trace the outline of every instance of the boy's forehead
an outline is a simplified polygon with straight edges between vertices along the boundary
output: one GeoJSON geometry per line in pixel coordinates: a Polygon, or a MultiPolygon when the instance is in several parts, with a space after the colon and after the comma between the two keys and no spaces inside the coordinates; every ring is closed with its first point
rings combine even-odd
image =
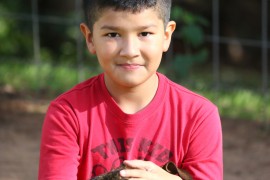
{"type": "Polygon", "coordinates": [[[116,10],[113,8],[106,8],[99,12],[99,16],[97,17],[96,22],[100,20],[109,19],[113,20],[113,22],[118,22],[118,20],[128,19],[131,16],[136,18],[136,20],[141,21],[146,21],[150,20],[153,21],[158,20],[162,21],[162,20],[158,12],[155,8],[149,8],[143,9],[139,11],[134,12],[130,10],[116,10]]]}

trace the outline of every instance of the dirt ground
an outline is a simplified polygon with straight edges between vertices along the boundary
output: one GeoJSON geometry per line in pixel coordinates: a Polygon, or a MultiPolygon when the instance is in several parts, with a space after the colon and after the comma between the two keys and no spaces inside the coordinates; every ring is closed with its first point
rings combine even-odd
{"type": "MultiPolygon", "coordinates": [[[[48,101],[23,99],[18,97],[6,96],[1,95],[0,98],[0,180],[33,180],[37,179],[38,164],[39,158],[39,146],[41,129],[44,116],[48,103],[48,101]]],[[[265,180],[270,179],[270,133],[262,130],[262,126],[257,123],[247,121],[226,119],[222,119],[224,143],[224,180],[265,180]]]]}

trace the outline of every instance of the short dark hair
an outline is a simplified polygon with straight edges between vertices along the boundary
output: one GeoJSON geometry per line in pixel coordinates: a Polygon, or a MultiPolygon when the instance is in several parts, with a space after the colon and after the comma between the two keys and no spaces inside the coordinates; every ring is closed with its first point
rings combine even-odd
{"type": "Polygon", "coordinates": [[[96,21],[97,21],[104,9],[108,8],[112,8],[116,11],[129,11],[133,13],[140,12],[140,11],[148,8],[152,8],[156,9],[159,14],[160,17],[163,21],[165,26],[169,21],[170,19],[171,6],[172,2],[171,0],[84,0],[83,4],[84,14],[85,12],[86,23],[91,30],[93,26],[96,21]]]}

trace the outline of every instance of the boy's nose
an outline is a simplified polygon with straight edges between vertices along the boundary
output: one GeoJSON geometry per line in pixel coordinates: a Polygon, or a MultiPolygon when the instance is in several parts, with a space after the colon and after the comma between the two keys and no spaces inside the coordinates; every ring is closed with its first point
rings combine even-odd
{"type": "Polygon", "coordinates": [[[120,54],[122,56],[128,58],[128,59],[133,58],[139,55],[140,51],[139,47],[139,43],[137,39],[135,38],[130,38],[132,37],[128,38],[127,38],[122,41],[121,49],[120,54]]]}

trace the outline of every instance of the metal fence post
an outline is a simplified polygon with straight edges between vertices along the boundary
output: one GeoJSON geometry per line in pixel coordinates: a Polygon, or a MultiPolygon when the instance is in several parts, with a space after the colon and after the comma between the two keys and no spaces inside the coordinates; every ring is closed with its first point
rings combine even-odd
{"type": "Polygon", "coordinates": [[[37,70],[36,75],[36,81],[37,89],[37,94],[39,94],[40,84],[39,76],[40,72],[39,71],[41,62],[40,53],[40,47],[39,24],[38,8],[38,4],[37,0],[32,0],[32,24],[33,34],[33,38],[34,62],[36,66],[37,70]]]}
{"type": "MultiPolygon", "coordinates": [[[[264,102],[263,117],[263,121],[267,123],[267,118],[268,120],[267,113],[267,105],[269,100],[268,83],[268,5],[268,0],[262,0],[261,4],[262,2],[261,9],[262,7],[261,14],[261,18],[262,28],[261,26],[262,34],[262,38],[261,42],[262,50],[262,91],[264,102]]],[[[267,125],[267,130],[269,127],[269,125],[267,125]]]]}
{"type": "Polygon", "coordinates": [[[77,30],[76,41],[76,49],[77,53],[76,57],[77,59],[78,77],[78,82],[80,82],[84,79],[83,70],[83,39],[79,29],[79,25],[82,19],[82,13],[81,15],[82,9],[81,0],[75,0],[75,10],[76,16],[75,25],[77,30]]]}
{"type": "Polygon", "coordinates": [[[219,0],[213,0],[212,3],[212,15],[213,25],[212,29],[213,37],[212,47],[213,65],[213,74],[214,88],[217,90],[219,90],[220,86],[220,56],[219,58],[220,52],[220,39],[219,24],[220,26],[219,19],[219,0]]]}

